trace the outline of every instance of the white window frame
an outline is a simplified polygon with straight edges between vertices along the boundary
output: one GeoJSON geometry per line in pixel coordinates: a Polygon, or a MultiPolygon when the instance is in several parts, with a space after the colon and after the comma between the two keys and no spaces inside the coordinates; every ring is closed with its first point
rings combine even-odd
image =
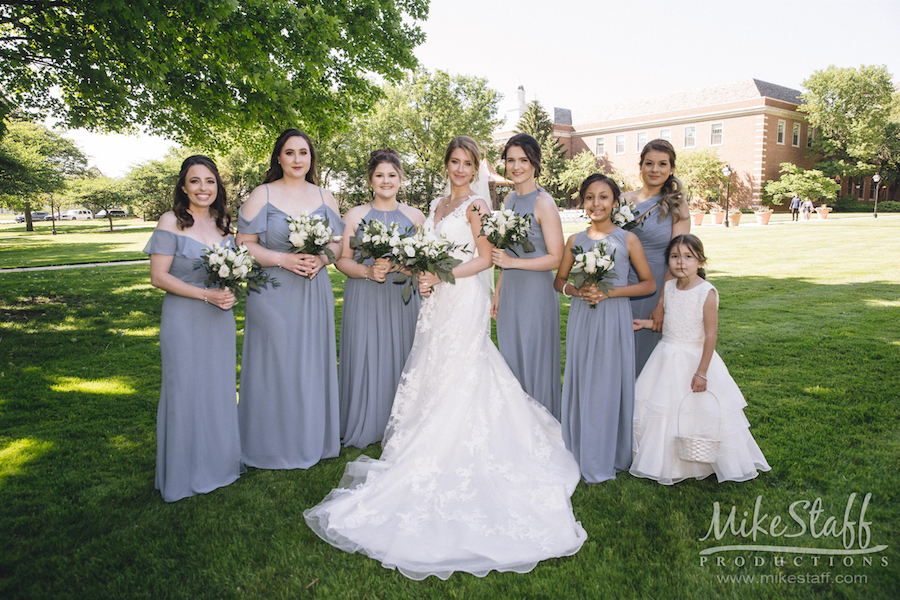
{"type": "Polygon", "coordinates": [[[626,153],[626,139],[625,134],[617,134],[616,137],[615,155],[622,155],[626,153]],[[621,151],[619,150],[621,146],[621,151]]]}
{"type": "Polygon", "coordinates": [[[792,147],[799,148],[800,144],[801,124],[799,123],[792,123],[792,147]]]}
{"type": "Polygon", "coordinates": [[[666,129],[661,129],[659,135],[659,139],[662,139],[671,143],[671,129],[669,128],[664,128],[666,129]]]}
{"type": "Polygon", "coordinates": [[[696,147],[696,125],[690,126],[684,126],[684,133],[683,148],[692,148],[696,147]],[[690,138],[692,143],[688,144],[688,130],[692,131],[691,132],[690,138]]]}
{"type": "Polygon", "coordinates": [[[638,132],[636,138],[636,152],[640,154],[648,140],[648,135],[646,131],[642,132],[638,132]]]}
{"type": "Polygon", "coordinates": [[[715,122],[710,125],[710,146],[719,146],[723,145],[724,141],[724,122],[715,122]],[[718,126],[720,128],[719,139],[718,143],[714,141],[714,128],[718,126]]]}
{"type": "Polygon", "coordinates": [[[811,125],[807,124],[807,148],[811,148],[814,140],[814,129],[811,125]]]}
{"type": "Polygon", "coordinates": [[[779,119],[777,123],[776,143],[779,145],[785,145],[786,121],[779,119]]]}
{"type": "Polygon", "coordinates": [[[595,156],[600,157],[606,155],[605,142],[605,136],[601,136],[596,139],[595,146],[595,156]]]}

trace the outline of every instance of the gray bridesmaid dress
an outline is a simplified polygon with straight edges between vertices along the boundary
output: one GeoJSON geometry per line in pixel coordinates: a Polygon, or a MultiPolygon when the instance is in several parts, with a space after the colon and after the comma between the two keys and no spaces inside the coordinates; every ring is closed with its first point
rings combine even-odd
{"type": "MultiPolygon", "coordinates": [[[[389,274],[384,283],[348,277],[344,288],[339,366],[340,388],[340,432],[344,445],[362,448],[382,440],[404,365],[412,347],[421,299],[416,291],[407,305],[402,300],[402,286],[393,284],[394,274],[389,274]]],[[[381,211],[371,208],[364,218],[365,221],[378,220],[388,225],[397,222],[401,231],[414,228],[414,223],[398,208],[392,211],[381,211]]],[[[370,265],[375,261],[369,257],[363,264],[370,265]]],[[[355,235],[362,237],[362,224],[355,235]]],[[[358,260],[361,253],[356,251],[353,259],[358,260]]]]}
{"type": "MultiPolygon", "coordinates": [[[[641,225],[631,230],[636,234],[641,242],[654,279],[656,283],[656,291],[652,295],[632,297],[631,303],[634,319],[647,319],[657,306],[667,270],[665,251],[672,237],[673,219],[671,210],[661,222],[658,218],[659,212],[657,204],[661,197],[657,195],[638,205],[635,215],[638,218],[646,213],[641,225]]],[[[642,329],[634,332],[635,350],[635,376],[639,375],[641,370],[662,336],[662,332],[655,332],[649,329],[642,329]]],[[[628,285],[640,282],[633,268],[629,272],[628,285]]]]}
{"type": "MultiPolygon", "coordinates": [[[[503,269],[497,320],[497,335],[499,350],[526,393],[545,406],[555,418],[560,419],[560,381],[561,367],[559,294],[553,289],[554,271],[534,271],[515,269],[503,269]]],[[[506,201],[506,208],[520,215],[533,217],[528,236],[535,247],[535,252],[527,253],[518,243],[506,251],[510,256],[522,258],[537,258],[548,254],[542,228],[534,216],[535,202],[542,188],[521,197],[513,192],[506,201]]]]}
{"type": "MultiPolygon", "coordinates": [[[[568,317],[566,337],[566,362],[562,393],[562,428],[564,440],[579,464],[583,478],[589,483],[596,483],[615,478],[616,471],[628,471],[632,460],[632,438],[634,395],[634,342],[630,301],[625,297],[603,299],[594,309],[578,297],[573,297],[568,317]]],[[[625,230],[617,229],[605,238],[609,254],[615,249],[614,278],[609,281],[615,287],[627,285],[629,261],[625,230]]],[[[586,231],[578,234],[574,245],[587,249],[593,248],[600,240],[590,240],[586,231]]]]}
{"type": "MultiPolygon", "coordinates": [[[[200,300],[166,293],[163,300],[159,339],[162,362],[162,380],[157,418],[157,453],[155,485],[167,503],[193,495],[206,493],[234,482],[242,471],[235,383],[236,365],[236,334],[234,314],[200,300]]],[[[206,246],[193,238],[156,229],[144,249],[144,253],[174,256],[169,273],[188,284],[205,289],[206,269],[194,269],[194,262],[201,258],[206,246]]],[[[226,238],[232,245],[234,238],[226,238]]]]}
{"type": "MultiPolygon", "coordinates": [[[[268,271],[282,285],[248,294],[246,301],[244,333],[238,409],[243,462],[248,466],[269,469],[308,468],[324,458],[337,457],[340,449],[338,385],[334,315],[334,295],[328,272],[323,267],[312,280],[284,269],[269,266],[268,271]]],[[[238,229],[241,233],[258,235],[261,246],[280,252],[291,252],[287,214],[267,202],[257,215],[248,222],[239,211],[238,229]]],[[[326,217],[335,235],[342,234],[344,225],[339,215],[324,203],[324,198],[322,204],[310,214],[326,217]]]]}

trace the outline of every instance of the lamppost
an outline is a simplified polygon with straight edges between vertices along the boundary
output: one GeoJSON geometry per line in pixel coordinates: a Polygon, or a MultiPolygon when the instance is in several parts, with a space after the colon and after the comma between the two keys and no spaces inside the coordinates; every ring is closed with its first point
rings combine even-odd
{"type": "Polygon", "coordinates": [[[727,179],[726,201],[725,206],[725,226],[729,228],[729,210],[730,188],[730,176],[732,175],[732,171],[729,165],[727,164],[722,168],[722,173],[727,179]]]}
{"type": "Polygon", "coordinates": [[[880,175],[877,173],[872,176],[872,180],[875,185],[875,200],[873,217],[877,218],[878,193],[879,189],[880,175]]]}

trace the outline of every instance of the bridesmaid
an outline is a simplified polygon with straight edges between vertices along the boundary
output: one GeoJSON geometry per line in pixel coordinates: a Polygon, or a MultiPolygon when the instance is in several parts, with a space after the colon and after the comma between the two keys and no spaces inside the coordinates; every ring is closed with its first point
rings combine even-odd
{"type": "Polygon", "coordinates": [[[234,246],[229,214],[226,209],[226,193],[214,163],[206,156],[194,155],[183,162],[175,189],[173,210],[162,215],[144,251],[150,255],[151,284],[165,291],[159,336],[162,362],[162,381],[157,419],[157,457],[155,486],[167,503],[210,491],[234,482],[242,471],[235,384],[236,362],[236,333],[233,307],[236,298],[230,290],[205,289],[206,270],[193,268],[208,247],[224,242],[234,246]]]}
{"type": "MultiPolygon", "coordinates": [[[[631,231],[637,235],[643,247],[656,283],[656,293],[632,298],[633,318],[638,319],[651,319],[653,323],[652,329],[643,329],[634,332],[635,342],[635,377],[639,374],[662,335],[664,282],[672,277],[668,272],[665,251],[671,239],[690,232],[690,221],[688,207],[682,192],[682,183],[674,176],[676,155],[673,147],[667,140],[655,139],[646,144],[641,153],[640,165],[640,176],[644,186],[640,189],[623,195],[626,201],[633,202],[636,207],[635,216],[643,222],[631,231]]],[[[638,274],[632,269],[627,283],[633,284],[638,282],[638,274]]]]}
{"type": "Polygon", "coordinates": [[[400,231],[411,230],[424,223],[425,217],[421,211],[400,203],[396,197],[405,174],[398,154],[390,148],[372,151],[367,167],[367,179],[373,190],[373,199],[368,203],[351,209],[345,214],[342,257],[337,262],[336,267],[347,276],[344,292],[341,331],[339,371],[340,381],[340,432],[344,445],[363,448],[382,439],[405,362],[412,346],[421,299],[415,293],[407,305],[402,301],[402,287],[386,280],[391,265],[388,258],[366,259],[362,264],[358,263],[359,252],[353,253],[349,244],[352,236],[362,237],[363,221],[378,220],[388,226],[398,222],[400,231]]]}
{"type": "MultiPolygon", "coordinates": [[[[263,185],[255,188],[239,211],[238,240],[280,282],[280,287],[247,296],[240,385],[239,416],[243,462],[249,466],[270,469],[308,468],[323,459],[339,455],[339,413],[333,290],[326,270],[327,258],[323,255],[296,254],[291,252],[287,216],[297,217],[304,211],[327,218],[336,236],[344,229],[335,200],[330,193],[317,185],[316,154],[308,135],[296,129],[287,129],[276,141],[263,185]]],[[[328,245],[339,259],[341,243],[333,242],[328,245]]]]}
{"type": "Polygon", "coordinates": [[[560,378],[561,374],[559,296],[553,289],[554,271],[559,267],[564,247],[562,226],[556,203],[546,190],[537,187],[535,179],[541,173],[541,151],[539,143],[530,135],[519,132],[508,141],[502,153],[507,175],[515,183],[515,189],[506,200],[505,207],[522,216],[531,216],[532,222],[528,237],[535,247],[535,252],[526,253],[519,244],[505,250],[493,249],[493,263],[502,269],[492,301],[492,314],[497,322],[497,335],[500,352],[526,392],[545,406],[556,418],[560,420],[560,378]]]}

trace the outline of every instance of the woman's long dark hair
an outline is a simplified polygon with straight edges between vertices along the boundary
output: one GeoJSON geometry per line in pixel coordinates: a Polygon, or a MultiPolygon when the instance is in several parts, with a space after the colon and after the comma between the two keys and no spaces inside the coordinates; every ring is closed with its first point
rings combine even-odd
{"type": "MultiPolygon", "coordinates": [[[[657,205],[659,209],[659,221],[663,221],[671,210],[675,222],[686,219],[689,215],[683,192],[683,184],[673,173],[668,177],[661,190],[661,196],[657,205]]],[[[641,166],[647,154],[651,151],[664,153],[669,156],[670,164],[673,171],[676,167],[676,153],[671,143],[662,139],[655,139],[647,143],[641,151],[639,166],[641,166]]]]}
{"type": "Polygon", "coordinates": [[[194,223],[193,217],[188,211],[190,204],[187,194],[183,189],[186,183],[187,173],[191,166],[200,165],[205,166],[215,175],[217,187],[216,196],[209,210],[215,216],[217,228],[225,235],[232,234],[231,217],[227,209],[227,194],[220,175],[214,162],[209,158],[203,155],[194,155],[185,159],[182,164],[180,174],[173,193],[173,211],[176,217],[178,228],[182,230],[191,227],[194,223]]]}
{"type": "Polygon", "coordinates": [[[270,166],[266,173],[263,183],[270,183],[284,177],[284,173],[283,169],[278,160],[284,145],[292,137],[301,137],[306,141],[309,147],[311,156],[310,167],[304,179],[313,185],[318,185],[317,162],[317,157],[315,148],[309,136],[304,132],[298,129],[293,128],[285,130],[281,133],[275,143],[270,160],[270,166]]]}
{"type": "Polygon", "coordinates": [[[535,170],[534,175],[535,178],[539,177],[541,172],[541,149],[540,145],[534,137],[526,133],[518,133],[511,137],[505,145],[501,155],[501,158],[504,163],[504,172],[505,170],[505,162],[507,158],[507,153],[509,149],[516,146],[522,149],[529,161],[533,165],[535,170]]]}

